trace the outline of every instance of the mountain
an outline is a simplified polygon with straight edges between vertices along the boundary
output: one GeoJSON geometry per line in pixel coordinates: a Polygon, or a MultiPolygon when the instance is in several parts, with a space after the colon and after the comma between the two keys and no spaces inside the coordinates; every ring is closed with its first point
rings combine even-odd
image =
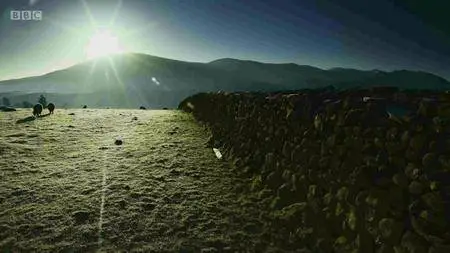
{"type": "Polygon", "coordinates": [[[355,87],[388,86],[396,86],[402,89],[426,89],[445,90],[450,89],[450,83],[441,77],[425,72],[404,70],[387,72],[377,70],[367,71],[353,69],[337,68],[326,70],[307,65],[262,63],[260,62],[225,58],[206,63],[187,62],[169,59],[144,54],[129,53],[115,55],[85,62],[65,69],[56,71],[40,76],[4,81],[0,81],[0,96],[7,96],[15,104],[19,104],[23,101],[37,101],[37,97],[41,94],[46,94],[48,99],[62,105],[79,107],[84,104],[94,107],[121,107],[136,108],[142,105],[155,108],[168,107],[176,107],[183,98],[195,93],[213,91],[262,91],[293,90],[305,88],[316,88],[332,85],[338,89],[345,89],[355,87]]]}

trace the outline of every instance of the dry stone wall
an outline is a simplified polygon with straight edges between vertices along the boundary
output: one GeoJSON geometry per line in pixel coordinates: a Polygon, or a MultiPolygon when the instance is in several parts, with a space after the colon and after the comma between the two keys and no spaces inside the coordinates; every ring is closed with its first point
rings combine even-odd
{"type": "Polygon", "coordinates": [[[217,148],[247,176],[251,178],[252,188],[262,198],[269,199],[274,223],[284,238],[282,242],[292,249],[306,247],[318,252],[450,252],[450,125],[448,119],[450,115],[450,98],[448,94],[429,92],[425,94],[402,91],[364,90],[338,91],[324,90],[305,90],[293,93],[200,93],[187,98],[178,106],[182,110],[193,113],[196,118],[210,127],[213,135],[210,141],[211,146],[217,148]]]}

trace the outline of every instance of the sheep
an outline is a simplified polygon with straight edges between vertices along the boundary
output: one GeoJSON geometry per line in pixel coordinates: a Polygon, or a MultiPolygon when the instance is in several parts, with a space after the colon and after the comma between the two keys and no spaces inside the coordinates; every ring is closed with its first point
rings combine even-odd
{"type": "Polygon", "coordinates": [[[49,114],[53,114],[53,113],[55,109],[55,105],[53,103],[49,103],[47,106],[48,111],[49,109],[49,114]]]}
{"type": "Polygon", "coordinates": [[[34,105],[33,110],[33,114],[35,117],[39,117],[41,115],[43,108],[42,104],[38,103],[39,104],[34,105]]]}

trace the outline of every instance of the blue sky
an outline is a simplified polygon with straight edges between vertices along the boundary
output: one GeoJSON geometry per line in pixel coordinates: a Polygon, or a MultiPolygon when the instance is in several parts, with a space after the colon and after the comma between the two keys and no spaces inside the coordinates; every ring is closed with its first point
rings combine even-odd
{"type": "MultiPolygon", "coordinates": [[[[447,29],[428,17],[409,8],[402,1],[386,0],[369,1],[345,0],[335,1],[315,0],[294,1],[284,0],[177,0],[129,0],[125,1],[111,0],[16,0],[1,2],[0,43],[0,80],[48,73],[86,60],[86,48],[97,27],[107,28],[116,35],[124,52],[138,52],[185,61],[206,62],[225,57],[278,63],[287,62],[317,66],[322,68],[343,67],[386,70],[405,69],[428,71],[450,79],[450,37],[447,29]],[[43,21],[12,21],[9,16],[11,10],[43,10],[43,21]]],[[[445,1],[429,1],[438,9],[446,8],[436,3],[445,1]]]]}

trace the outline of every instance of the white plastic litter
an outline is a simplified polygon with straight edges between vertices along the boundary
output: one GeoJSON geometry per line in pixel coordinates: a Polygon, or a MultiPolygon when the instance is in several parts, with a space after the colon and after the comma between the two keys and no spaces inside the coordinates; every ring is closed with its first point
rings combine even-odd
{"type": "Polygon", "coordinates": [[[218,150],[220,149],[214,148],[213,149],[213,150],[216,156],[219,160],[222,159],[222,155],[220,151],[218,150]]]}

